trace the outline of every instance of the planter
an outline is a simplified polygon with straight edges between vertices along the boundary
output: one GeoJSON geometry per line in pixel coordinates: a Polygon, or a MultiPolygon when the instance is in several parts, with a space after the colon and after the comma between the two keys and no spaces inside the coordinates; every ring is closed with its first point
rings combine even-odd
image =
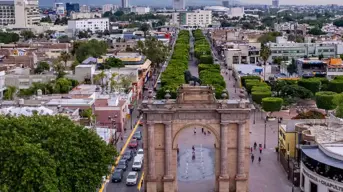
{"type": "Polygon", "coordinates": [[[277,119],[274,117],[267,117],[267,121],[275,121],[277,119]]]}

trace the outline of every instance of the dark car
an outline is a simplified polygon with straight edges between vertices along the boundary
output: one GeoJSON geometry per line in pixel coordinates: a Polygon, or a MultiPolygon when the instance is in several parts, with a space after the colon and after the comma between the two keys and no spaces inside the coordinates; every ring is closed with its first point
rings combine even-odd
{"type": "Polygon", "coordinates": [[[126,171],[128,166],[128,164],[126,160],[120,160],[116,168],[119,169],[123,169],[121,170],[126,171]]]}
{"type": "Polygon", "coordinates": [[[134,156],[134,152],[130,150],[128,151],[126,151],[123,155],[123,159],[125,159],[129,161],[131,161],[132,157],[134,156]]]}
{"type": "Polygon", "coordinates": [[[115,169],[115,170],[112,176],[112,182],[116,183],[117,182],[121,182],[123,178],[124,174],[124,173],[123,169],[118,169],[119,168],[115,169]]]}
{"type": "Polygon", "coordinates": [[[139,131],[138,131],[134,133],[133,138],[134,139],[141,140],[142,138],[141,132],[139,131]]]}

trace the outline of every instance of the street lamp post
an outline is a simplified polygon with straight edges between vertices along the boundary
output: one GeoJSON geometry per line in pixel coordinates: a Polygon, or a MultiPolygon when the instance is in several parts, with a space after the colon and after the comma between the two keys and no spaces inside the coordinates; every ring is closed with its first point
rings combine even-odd
{"type": "Polygon", "coordinates": [[[267,123],[267,119],[266,117],[264,124],[265,122],[264,131],[264,149],[266,149],[266,127],[267,123]]]}

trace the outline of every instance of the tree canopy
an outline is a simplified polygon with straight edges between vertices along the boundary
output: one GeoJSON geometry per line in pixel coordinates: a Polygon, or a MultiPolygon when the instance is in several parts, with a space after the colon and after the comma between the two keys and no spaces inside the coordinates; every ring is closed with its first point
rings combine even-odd
{"type": "Polygon", "coordinates": [[[108,145],[93,131],[82,126],[77,125],[66,117],[62,116],[43,116],[35,115],[31,117],[19,116],[21,117],[4,116],[0,116],[0,151],[1,155],[0,174],[0,191],[7,192],[13,191],[42,192],[71,191],[69,192],[84,192],[95,191],[101,184],[103,176],[107,175],[110,171],[108,167],[112,165],[114,158],[117,154],[113,146],[108,145]]]}
{"type": "Polygon", "coordinates": [[[168,47],[164,45],[162,41],[160,41],[156,38],[152,37],[147,37],[144,42],[140,41],[138,43],[137,47],[152,63],[154,68],[157,67],[159,67],[167,58],[169,51],[168,52],[168,47]]]}
{"type": "Polygon", "coordinates": [[[107,44],[105,41],[99,41],[92,39],[94,40],[92,40],[85,42],[75,42],[73,46],[73,51],[70,53],[75,54],[77,62],[81,63],[90,56],[95,57],[99,57],[107,52],[108,45],[107,44]]]}
{"type": "Polygon", "coordinates": [[[8,44],[11,43],[19,41],[19,35],[16,33],[0,32],[0,43],[8,44]]]}

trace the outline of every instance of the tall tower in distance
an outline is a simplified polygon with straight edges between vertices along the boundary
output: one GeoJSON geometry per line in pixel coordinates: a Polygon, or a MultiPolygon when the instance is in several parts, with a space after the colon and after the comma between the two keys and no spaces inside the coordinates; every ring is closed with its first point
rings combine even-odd
{"type": "Polygon", "coordinates": [[[122,0],[122,8],[128,8],[129,6],[129,0],[122,0]]]}
{"type": "Polygon", "coordinates": [[[185,8],[185,1],[187,0],[173,0],[173,9],[176,10],[184,10],[185,8]]]}
{"type": "Polygon", "coordinates": [[[277,8],[279,8],[279,0],[272,0],[272,7],[277,8]]]}

